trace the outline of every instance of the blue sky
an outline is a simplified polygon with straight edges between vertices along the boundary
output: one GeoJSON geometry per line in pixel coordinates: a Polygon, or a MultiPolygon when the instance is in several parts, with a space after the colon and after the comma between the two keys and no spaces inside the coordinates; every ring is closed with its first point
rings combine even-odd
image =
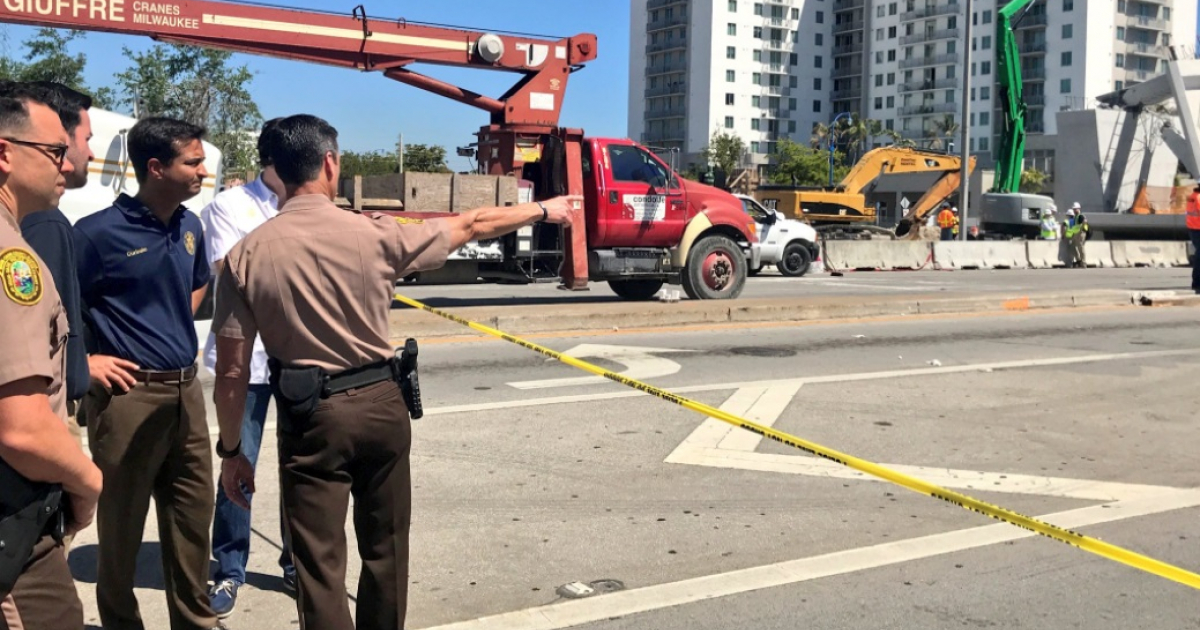
{"type": "MultiPolygon", "coordinates": [[[[438,144],[447,148],[454,169],[466,169],[466,160],[454,157],[454,148],[474,141],[473,133],[489,121],[485,112],[384,78],[381,74],[238,54],[234,60],[247,65],[256,74],[250,88],[265,118],[302,112],[322,116],[338,128],[344,150],[394,150],[397,135],[403,132],[406,143],[438,144]]],[[[585,129],[590,135],[624,137],[627,133],[629,0],[597,0],[593,2],[554,0],[445,0],[438,2],[391,2],[384,0],[275,0],[280,5],[348,12],[361,2],[371,15],[468,27],[479,30],[516,31],[561,37],[588,32],[598,35],[598,58],[570,78],[560,123],[585,129]]],[[[91,86],[114,85],[113,74],[128,67],[121,52],[123,45],[138,51],[152,45],[150,38],[90,32],[74,49],[88,54],[86,78],[91,86]]],[[[489,96],[500,96],[520,75],[424,66],[415,69],[489,96]]],[[[6,37],[4,55],[23,54],[19,46],[33,29],[0,24],[6,37]]]]}

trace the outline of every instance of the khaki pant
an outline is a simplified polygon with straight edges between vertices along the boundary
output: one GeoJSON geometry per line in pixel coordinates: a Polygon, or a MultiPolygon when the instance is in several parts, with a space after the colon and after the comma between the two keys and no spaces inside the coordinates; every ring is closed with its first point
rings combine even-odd
{"type": "Polygon", "coordinates": [[[137,556],[151,497],[155,498],[170,626],[174,630],[208,630],[218,625],[207,594],[210,525],[214,507],[212,453],[201,384],[196,378],[186,384],[139,383],[129,393],[114,396],[98,385],[91,387],[79,413],[85,416],[94,461],[104,475],[104,489],[100,497],[96,521],[99,540],[97,602],[104,630],[144,630],[134,590],[137,556]]]}
{"type": "Polygon", "coordinates": [[[84,622],[82,606],[64,554],[49,535],[43,535],[37,543],[29,560],[10,594],[0,600],[0,630],[82,630],[84,622]]]}
{"type": "Polygon", "coordinates": [[[387,381],[333,396],[321,402],[311,419],[289,418],[280,412],[279,449],[282,496],[298,581],[297,603],[301,630],[354,630],[345,587],[347,546],[345,519],[350,497],[354,496],[354,523],[362,565],[357,596],[357,629],[362,630],[403,630],[406,613],[408,573],[408,544],[411,502],[409,455],[412,428],[397,383],[387,381]]]}
{"type": "Polygon", "coordinates": [[[1072,262],[1074,266],[1087,267],[1086,254],[1086,247],[1085,249],[1086,237],[1081,231],[1069,238],[1072,257],[1072,262]]]}

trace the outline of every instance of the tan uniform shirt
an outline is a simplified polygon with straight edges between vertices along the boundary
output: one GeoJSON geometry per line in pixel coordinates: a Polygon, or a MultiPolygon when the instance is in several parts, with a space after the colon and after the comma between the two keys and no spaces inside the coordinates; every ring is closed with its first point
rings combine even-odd
{"type": "Polygon", "coordinates": [[[0,284],[3,288],[0,294],[0,346],[3,358],[0,362],[0,386],[32,377],[44,377],[48,382],[47,392],[53,412],[65,421],[67,414],[64,381],[68,320],[52,277],[42,261],[22,237],[17,220],[7,208],[0,206],[0,284]]]}
{"type": "Polygon", "coordinates": [[[395,282],[408,273],[441,267],[449,254],[450,234],[447,222],[371,216],[339,208],[322,195],[305,195],[287,200],[278,215],[260,226],[231,249],[217,287],[213,328],[218,336],[247,340],[259,334],[268,355],[286,364],[319,366],[334,373],[391,358],[395,354],[390,344],[388,318],[395,282]]]}

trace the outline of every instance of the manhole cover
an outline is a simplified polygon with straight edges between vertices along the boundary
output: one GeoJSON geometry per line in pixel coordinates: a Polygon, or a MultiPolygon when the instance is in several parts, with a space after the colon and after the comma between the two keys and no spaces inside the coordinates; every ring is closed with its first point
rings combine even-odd
{"type": "Polygon", "coordinates": [[[601,594],[606,593],[621,591],[625,589],[624,583],[618,580],[608,579],[601,579],[590,583],[590,584],[596,592],[601,594]]]}
{"type": "Polygon", "coordinates": [[[796,352],[790,349],[769,347],[737,347],[729,349],[732,354],[748,356],[778,358],[795,356],[796,352]]]}

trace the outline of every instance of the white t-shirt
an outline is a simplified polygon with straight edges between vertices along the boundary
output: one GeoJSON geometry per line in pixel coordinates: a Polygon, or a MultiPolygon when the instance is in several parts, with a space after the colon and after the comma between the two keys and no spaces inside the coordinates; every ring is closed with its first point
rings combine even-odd
{"type": "MultiPolygon", "coordinates": [[[[200,212],[204,227],[209,264],[214,266],[244,237],[278,213],[278,199],[260,177],[248,184],[228,189],[220,193],[200,212]]],[[[250,384],[265,384],[269,382],[268,358],[260,337],[255,337],[251,366],[250,384]]],[[[210,332],[207,338],[204,354],[204,364],[211,373],[215,373],[216,350],[214,333],[210,332]]]]}

